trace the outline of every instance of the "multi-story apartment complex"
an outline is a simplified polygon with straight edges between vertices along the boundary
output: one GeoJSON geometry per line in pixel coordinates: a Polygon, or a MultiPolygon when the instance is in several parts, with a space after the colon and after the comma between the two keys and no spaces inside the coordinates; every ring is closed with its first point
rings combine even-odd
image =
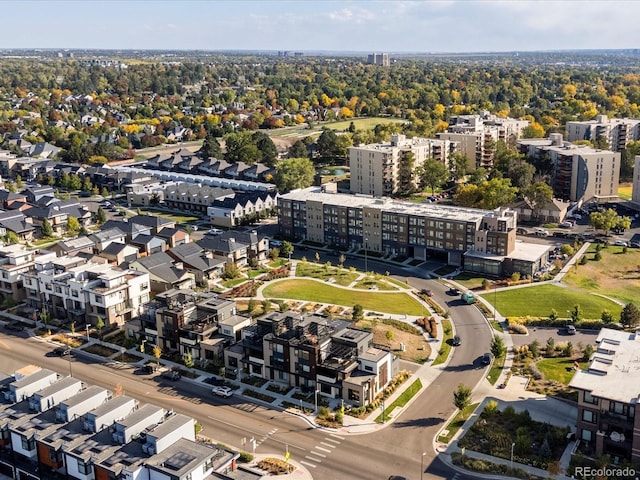
{"type": "Polygon", "coordinates": [[[195,441],[195,419],[149,404],[140,406],[137,401],[124,395],[116,396],[101,388],[93,386],[88,387],[78,380],[70,377],[61,378],[54,372],[31,366],[2,381],[6,391],[0,403],[0,472],[10,478],[37,480],[64,478],[79,480],[96,480],[146,478],[184,480],[209,478],[214,472],[227,473],[236,469],[237,453],[195,441]],[[17,398],[10,393],[21,391],[17,398]]]}
{"type": "Polygon", "coordinates": [[[438,138],[456,142],[460,145],[458,150],[469,159],[471,169],[482,167],[488,169],[493,168],[493,158],[495,151],[495,145],[497,141],[509,142],[521,137],[524,129],[529,125],[529,121],[510,118],[500,118],[485,111],[478,115],[463,115],[451,117],[447,131],[438,134],[438,138]]]}
{"type": "Polygon", "coordinates": [[[606,115],[598,115],[595,120],[583,121],[570,121],[566,123],[567,141],[574,142],[580,140],[588,140],[597,144],[602,140],[606,140],[609,150],[617,152],[624,150],[629,142],[640,140],[640,119],[618,118],[609,119],[606,115]]]}
{"type": "Polygon", "coordinates": [[[593,458],[599,458],[608,455],[615,464],[625,461],[640,463],[640,412],[636,412],[640,389],[639,375],[640,361],[640,332],[624,332],[605,328],[601,330],[596,341],[596,350],[591,359],[587,370],[578,370],[570,382],[570,386],[578,391],[578,404],[577,435],[579,451],[593,458]]]}
{"type": "Polygon", "coordinates": [[[349,147],[350,183],[350,189],[352,193],[357,193],[376,196],[388,196],[407,191],[412,191],[418,184],[418,179],[414,170],[429,159],[435,159],[447,165],[449,156],[456,148],[456,143],[448,140],[424,138],[415,138],[407,139],[403,134],[393,134],[390,142],[349,147]]]}
{"type": "Polygon", "coordinates": [[[397,372],[398,368],[395,355],[389,350],[373,346],[373,333],[346,327],[337,331],[324,317],[303,315],[289,312],[274,312],[242,330],[242,341],[229,347],[225,352],[225,363],[227,371],[241,370],[245,374],[252,375],[300,388],[304,391],[316,391],[331,398],[337,398],[357,406],[368,405],[387,386],[397,372]]]}
{"type": "Polygon", "coordinates": [[[288,238],[308,240],[345,249],[362,249],[384,254],[425,259],[430,256],[441,258],[453,265],[463,265],[465,253],[473,252],[502,258],[511,255],[515,248],[517,214],[510,209],[484,210],[424,203],[418,204],[384,198],[332,193],[324,186],[293,191],[279,197],[279,225],[281,234],[288,238]]]}
{"type": "Polygon", "coordinates": [[[367,63],[375,65],[390,66],[390,59],[388,53],[373,53],[368,55],[367,59],[367,63]]]}
{"type": "Polygon", "coordinates": [[[632,201],[640,205],[640,156],[636,156],[634,160],[633,180],[632,189],[632,201]]]}
{"type": "Polygon", "coordinates": [[[71,321],[94,323],[98,316],[102,318],[106,325],[121,325],[142,313],[143,305],[149,301],[150,281],[149,274],[132,270],[124,270],[107,264],[88,262],[84,258],[63,256],[56,258],[37,258],[31,271],[23,274],[27,304],[39,310],[46,309],[56,318],[65,318],[71,321]]]}
{"type": "Polygon", "coordinates": [[[544,159],[551,164],[551,184],[556,198],[576,202],[581,201],[585,202],[589,201],[606,202],[617,200],[621,155],[617,152],[592,148],[587,146],[575,145],[569,142],[563,142],[562,134],[551,134],[548,139],[524,139],[517,142],[519,152],[526,154],[529,158],[544,159]]]}
{"type": "Polygon", "coordinates": [[[51,251],[40,251],[27,249],[24,245],[19,244],[0,246],[0,296],[12,298],[15,303],[25,300],[26,294],[23,284],[23,275],[33,270],[35,258],[39,261],[48,261],[56,258],[56,254],[51,251]]]}

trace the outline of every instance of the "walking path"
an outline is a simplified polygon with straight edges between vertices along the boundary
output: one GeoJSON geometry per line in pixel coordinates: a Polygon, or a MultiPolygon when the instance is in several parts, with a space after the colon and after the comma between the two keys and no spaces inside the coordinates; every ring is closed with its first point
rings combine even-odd
{"type": "MultiPolygon", "coordinates": [[[[505,319],[496,311],[496,320],[504,325],[505,332],[492,332],[502,338],[507,348],[504,367],[495,385],[491,385],[485,378],[473,390],[473,402],[482,402],[480,406],[446,445],[437,441],[438,435],[434,438],[434,449],[442,460],[463,475],[467,471],[452,463],[452,454],[463,452],[458,446],[458,441],[477,419],[488,401],[496,400],[501,410],[509,404],[517,411],[528,410],[534,420],[564,427],[576,418],[577,408],[564,402],[543,396],[526,390],[526,378],[514,376],[507,380],[513,361],[513,342],[506,330],[505,319]]],[[[316,422],[316,398],[298,399],[294,389],[285,393],[269,390],[270,381],[258,386],[227,379],[223,379],[238,390],[250,389],[265,396],[262,400],[251,397],[251,401],[261,403],[299,417],[315,428],[322,428],[316,422]]],[[[341,435],[357,435],[378,431],[394,423],[419,394],[413,397],[404,407],[394,409],[385,420],[384,424],[375,422],[381,412],[376,409],[362,419],[345,415],[342,427],[333,431],[341,435]]],[[[428,363],[422,364],[402,386],[409,386],[419,377],[423,390],[429,387],[447,366],[448,361],[435,367],[428,363]]],[[[106,360],[115,368],[137,368],[156,360],[152,356],[142,353],[135,347],[125,352],[141,358],[134,363],[123,363],[117,360],[122,356],[122,347],[108,344],[108,340],[104,344],[117,351],[106,360]]],[[[224,380],[215,375],[194,370],[195,378],[183,377],[183,381],[193,382],[208,388],[214,380],[224,380]]],[[[497,289],[521,288],[544,283],[558,283],[569,270],[575,259],[579,259],[589,245],[585,244],[561,272],[551,281],[497,289]]],[[[291,458],[290,462],[296,467],[295,473],[280,477],[307,480],[312,479],[311,472],[302,464],[291,458]]],[[[498,458],[466,450],[466,456],[504,464],[511,464],[510,460],[498,458]]],[[[534,475],[546,478],[550,476],[548,472],[526,465],[514,463],[514,466],[534,475]]],[[[439,351],[443,338],[443,329],[439,327],[437,339],[428,339],[433,352],[439,351]]],[[[561,469],[566,472],[574,445],[570,443],[561,459],[561,469]]],[[[399,388],[384,401],[388,407],[403,393],[404,388],[399,388]]],[[[0,311],[0,316],[25,323],[35,322],[0,311]]],[[[177,368],[188,370],[182,365],[162,360],[163,370],[177,368]]],[[[412,323],[418,318],[392,314],[391,318],[412,323]]],[[[332,285],[340,288],[352,289],[366,274],[360,274],[357,279],[348,286],[332,285]]],[[[255,455],[254,463],[267,456],[285,459],[281,454],[255,455]]],[[[339,405],[339,400],[326,398],[332,410],[339,405]]],[[[478,301],[484,303],[491,312],[493,307],[483,298],[479,296],[478,301]]],[[[399,289],[392,292],[409,291],[410,287],[404,289],[394,282],[392,284],[399,289]]],[[[430,317],[435,315],[428,305],[422,302],[430,317]]],[[[448,278],[448,283],[459,288],[465,288],[448,278]]],[[[82,352],[104,362],[104,357],[82,352]]],[[[94,344],[96,340],[92,338],[82,349],[94,344]]],[[[257,293],[256,298],[262,299],[261,287],[257,293]]],[[[567,479],[565,475],[557,475],[552,478],[567,479]]],[[[486,478],[503,478],[487,474],[486,478]]],[[[295,276],[295,264],[291,275],[295,276]]],[[[444,424],[449,424],[453,417],[444,424]]]]}

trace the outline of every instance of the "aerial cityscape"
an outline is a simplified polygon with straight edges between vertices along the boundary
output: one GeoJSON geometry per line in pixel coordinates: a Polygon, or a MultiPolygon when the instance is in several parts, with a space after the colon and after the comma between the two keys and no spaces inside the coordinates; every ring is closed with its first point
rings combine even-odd
{"type": "Polygon", "coordinates": [[[275,477],[304,480],[633,479],[640,477],[640,417],[634,415],[640,396],[640,35],[637,2],[492,1],[134,1],[129,2],[7,1],[0,44],[0,480],[255,480],[275,477]]]}

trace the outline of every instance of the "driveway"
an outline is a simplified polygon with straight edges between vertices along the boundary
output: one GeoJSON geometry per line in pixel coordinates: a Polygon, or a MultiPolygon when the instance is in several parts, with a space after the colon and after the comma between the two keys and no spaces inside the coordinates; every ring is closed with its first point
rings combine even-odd
{"type": "Polygon", "coordinates": [[[549,337],[553,338],[555,343],[571,341],[574,346],[580,342],[585,345],[590,344],[595,346],[595,341],[599,332],[590,330],[582,330],[578,329],[576,335],[567,335],[564,329],[553,328],[549,327],[529,327],[529,334],[525,335],[511,334],[514,346],[519,346],[531,344],[534,340],[538,340],[541,346],[545,345],[549,337]]]}

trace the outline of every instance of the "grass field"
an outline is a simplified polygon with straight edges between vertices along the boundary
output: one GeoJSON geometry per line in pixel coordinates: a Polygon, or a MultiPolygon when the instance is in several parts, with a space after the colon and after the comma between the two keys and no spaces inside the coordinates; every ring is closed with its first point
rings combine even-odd
{"type": "MultiPolygon", "coordinates": [[[[567,386],[575,373],[573,366],[575,360],[567,357],[554,357],[539,360],[536,365],[540,371],[544,376],[545,380],[552,381],[557,381],[567,386]]],[[[585,362],[579,362],[581,368],[587,368],[587,363],[585,362]]]]}
{"type": "Polygon", "coordinates": [[[584,265],[579,265],[568,273],[563,279],[563,283],[571,287],[589,292],[594,292],[615,298],[624,303],[636,302],[640,295],[640,252],[636,249],[629,249],[623,254],[623,247],[608,246],[600,251],[602,257],[600,261],[594,261],[595,248],[593,244],[586,255],[588,262],[584,265]]]}
{"type": "Polygon", "coordinates": [[[406,121],[401,119],[386,117],[372,117],[370,118],[361,118],[335,122],[336,123],[323,124],[319,125],[320,129],[325,127],[329,129],[340,131],[347,130],[352,122],[353,122],[357,130],[372,130],[377,124],[400,123],[405,123],[406,121]]]}
{"type": "Polygon", "coordinates": [[[622,307],[612,301],[602,297],[585,292],[574,290],[553,285],[546,284],[544,285],[508,290],[482,295],[492,306],[495,298],[497,311],[506,317],[547,317],[554,308],[560,317],[569,315],[566,310],[571,310],[577,303],[581,307],[584,319],[599,319],[603,310],[611,312],[614,318],[619,318],[622,307]]]}
{"type": "Polygon", "coordinates": [[[165,218],[169,220],[173,221],[177,223],[187,223],[194,222],[201,219],[199,217],[191,215],[184,215],[157,210],[149,208],[139,208],[140,212],[145,213],[149,213],[155,216],[165,218]]]}
{"type": "Polygon", "coordinates": [[[630,200],[632,196],[632,184],[628,183],[624,183],[626,184],[620,184],[618,188],[618,196],[623,199],[630,200]]]}
{"type": "Polygon", "coordinates": [[[420,303],[407,293],[399,292],[382,293],[384,292],[358,291],[331,286],[319,281],[301,279],[277,281],[266,286],[263,291],[264,297],[273,298],[303,300],[320,303],[335,304],[350,307],[359,303],[364,309],[383,313],[394,314],[420,315],[422,311],[420,303]]]}

